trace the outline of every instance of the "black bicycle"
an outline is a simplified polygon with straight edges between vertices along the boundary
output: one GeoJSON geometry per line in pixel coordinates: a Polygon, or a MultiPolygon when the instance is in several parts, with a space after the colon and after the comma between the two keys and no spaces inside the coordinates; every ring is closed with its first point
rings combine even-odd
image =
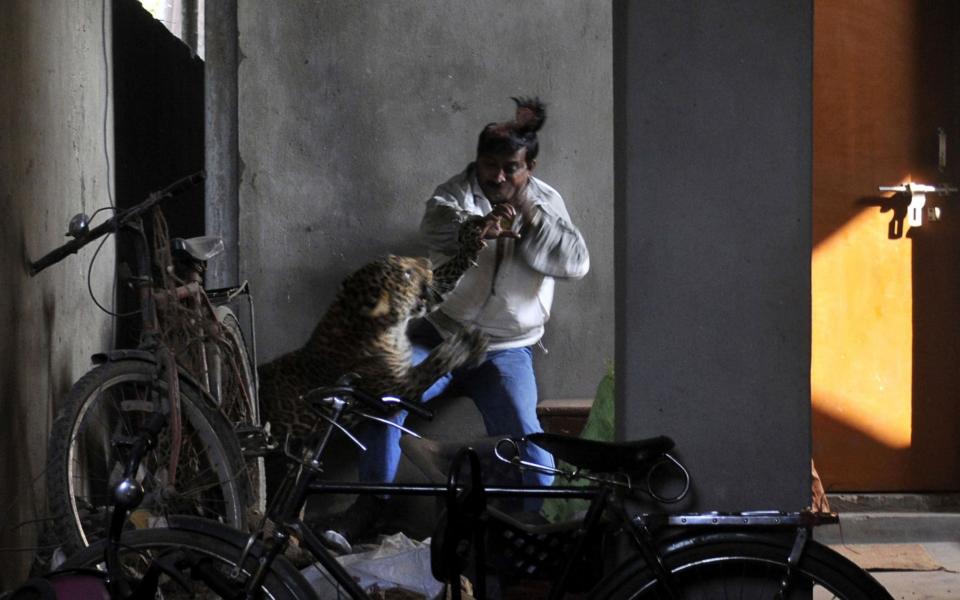
{"type": "MultiPolygon", "coordinates": [[[[94,228],[85,214],[72,218],[68,235],[75,238],[31,264],[32,276],[108,234],[120,233],[132,239],[133,269],[122,281],[136,292],[141,326],[139,346],[94,355],[95,367],[75,382],[51,427],[46,488],[57,537],[69,553],[105,536],[113,489],[124,467],[111,442],[115,436],[134,436],[153,415],[161,412],[170,421],[143,459],[136,474],[145,489],[145,497],[129,518],[136,527],[155,526],[172,513],[208,517],[237,528],[245,527],[247,508],[263,496],[262,460],[244,454],[238,434],[260,431],[255,375],[237,317],[226,304],[214,305],[202,282],[204,263],[224,249],[219,238],[170,239],[160,205],[203,180],[203,172],[187,176],[152,194],[137,205],[118,211],[94,228]]],[[[218,295],[227,301],[247,292],[244,288],[223,291],[218,295]]]]}
{"type": "MultiPolygon", "coordinates": [[[[294,537],[309,552],[328,581],[320,598],[369,598],[334,556],[335,541],[313,532],[299,517],[307,498],[315,494],[358,493],[435,495],[445,498],[446,511],[431,545],[433,575],[449,584],[452,598],[460,598],[460,575],[468,570],[475,584],[474,597],[485,598],[487,574],[493,571],[506,580],[537,579],[548,584],[536,597],[562,598],[571,595],[598,599],[717,598],[834,598],[849,600],[880,600],[891,598],[873,577],[840,555],[810,538],[814,526],[837,521],[836,514],[762,512],[677,514],[644,511],[645,504],[680,500],[689,488],[689,474],[670,453],[674,443],[666,437],[620,443],[607,443],[547,434],[530,435],[524,440],[505,440],[497,445],[497,456],[522,468],[544,469],[518,459],[517,443],[536,443],[572,467],[558,475],[571,479],[586,478],[589,486],[538,488],[484,485],[478,454],[469,448],[457,454],[445,485],[363,484],[322,482],[324,451],[334,431],[350,435],[340,423],[348,412],[376,422],[399,406],[429,419],[430,413],[421,406],[390,397],[374,398],[345,382],[341,385],[313,390],[302,399],[317,412],[318,427],[298,452],[284,444],[292,466],[265,520],[250,535],[211,521],[185,517],[170,518],[166,527],[124,532],[117,545],[117,562],[126,578],[135,581],[154,576],[164,597],[279,598],[317,598],[319,593],[283,555],[294,537]],[[489,498],[534,496],[591,499],[583,519],[554,525],[529,525],[486,504],[489,498]],[[667,498],[656,487],[668,470],[681,489],[667,498]],[[158,572],[157,560],[167,566],[158,572]]],[[[104,562],[104,545],[95,545],[67,560],[67,567],[93,567],[104,562]]]]}
{"type": "MultiPolygon", "coordinates": [[[[105,537],[98,547],[101,553],[97,565],[81,566],[66,564],[56,570],[30,580],[4,598],[11,600],[32,600],[43,598],[71,600],[80,599],[142,600],[169,597],[167,593],[175,588],[173,597],[197,597],[191,590],[189,580],[183,578],[180,565],[187,563],[201,569],[204,562],[203,557],[191,553],[186,544],[152,557],[146,568],[133,577],[125,564],[122,538],[131,526],[128,516],[140,507],[147,494],[140,472],[145,460],[156,446],[169,422],[169,415],[159,410],[151,414],[133,436],[115,435],[110,443],[121,465],[121,469],[111,491],[108,525],[105,537]]],[[[215,595],[203,597],[227,597],[215,595]]]]}

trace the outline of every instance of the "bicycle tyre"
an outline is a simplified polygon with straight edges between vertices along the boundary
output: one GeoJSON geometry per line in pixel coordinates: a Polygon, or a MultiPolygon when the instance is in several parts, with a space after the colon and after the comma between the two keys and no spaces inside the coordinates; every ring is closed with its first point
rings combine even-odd
{"type": "MultiPolygon", "coordinates": [[[[720,532],[678,539],[661,550],[665,566],[674,576],[680,599],[715,597],[720,593],[745,600],[775,598],[786,570],[793,542],[792,536],[755,532],[720,532]]],[[[844,557],[825,546],[810,539],[794,573],[794,584],[786,598],[835,598],[841,600],[893,600],[883,587],[868,573],[844,557]]],[[[608,600],[650,600],[670,597],[641,559],[628,562],[602,580],[591,594],[592,598],[608,600]]]]}
{"type": "MultiPolygon", "coordinates": [[[[48,500],[64,551],[70,553],[103,536],[112,504],[112,488],[122,472],[121,459],[111,444],[118,435],[133,436],[164,400],[158,397],[157,391],[166,389],[163,375],[156,379],[157,366],[148,361],[130,359],[105,363],[93,369],[74,384],[51,429],[47,479],[48,500]]],[[[131,515],[131,520],[142,521],[177,513],[197,514],[217,519],[237,528],[245,526],[246,478],[241,475],[244,465],[239,446],[227,421],[202,399],[202,394],[181,377],[180,382],[180,406],[182,418],[182,441],[175,489],[169,489],[166,464],[170,446],[168,429],[162,430],[156,446],[146,453],[137,477],[145,487],[144,501],[131,515]]]]}
{"type": "MultiPolygon", "coordinates": [[[[223,376],[224,383],[223,388],[229,394],[236,387],[242,387],[247,405],[242,423],[234,421],[234,425],[245,425],[257,427],[261,425],[257,390],[254,367],[251,362],[239,320],[233,311],[227,306],[220,305],[215,308],[215,316],[223,328],[229,351],[236,363],[236,369],[229,366],[223,376]]],[[[250,496],[250,506],[261,513],[266,511],[266,485],[265,462],[262,456],[247,458],[250,496]]]]}
{"type": "Polygon", "coordinates": [[[226,360],[235,359],[236,363],[227,365],[220,378],[224,381],[225,411],[229,419],[236,425],[240,424],[255,425],[259,424],[259,414],[254,373],[247,350],[244,336],[238,319],[233,311],[227,306],[215,306],[214,316],[222,328],[228,354],[226,360]],[[243,406],[234,406],[233,396],[241,396],[244,401],[243,406]],[[239,389],[231,389],[234,385],[239,389]]]}
{"type": "MultiPolygon", "coordinates": [[[[167,573],[161,576],[158,596],[167,599],[190,598],[222,598],[220,594],[211,590],[194,569],[200,564],[217,572],[218,578],[230,585],[240,595],[243,578],[237,580],[230,571],[239,563],[246,537],[235,530],[220,531],[212,535],[210,527],[224,527],[214,523],[183,528],[175,525],[171,528],[159,528],[128,531],[122,535],[118,555],[125,574],[133,582],[141,579],[152,559],[158,556],[181,557],[182,561],[168,560],[166,564],[175,567],[181,575],[181,581],[189,582],[190,588],[186,589],[167,573]]],[[[282,556],[277,556],[272,562],[260,591],[262,598],[273,600],[287,600],[316,598],[316,594],[298,570],[282,556]]],[[[93,568],[104,569],[105,541],[99,541],[67,559],[63,568],[93,568]]],[[[265,552],[264,545],[258,542],[252,546],[240,572],[244,578],[257,568],[259,559],[265,552]]]]}

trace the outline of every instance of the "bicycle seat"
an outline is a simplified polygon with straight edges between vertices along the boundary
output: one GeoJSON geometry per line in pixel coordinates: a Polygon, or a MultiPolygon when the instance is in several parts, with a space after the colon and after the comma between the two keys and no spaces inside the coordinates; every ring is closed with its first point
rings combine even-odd
{"type": "Polygon", "coordinates": [[[181,238],[173,238],[171,241],[171,248],[176,253],[185,253],[197,261],[207,261],[220,254],[224,251],[225,247],[222,239],[215,236],[202,236],[187,239],[181,238]]]}
{"type": "Polygon", "coordinates": [[[659,458],[674,447],[674,441],[667,436],[663,436],[624,442],[606,442],[548,433],[536,433],[525,436],[526,440],[548,451],[556,458],[564,461],[574,466],[592,471],[609,473],[618,471],[629,472],[641,470],[649,467],[651,462],[659,458]]]}

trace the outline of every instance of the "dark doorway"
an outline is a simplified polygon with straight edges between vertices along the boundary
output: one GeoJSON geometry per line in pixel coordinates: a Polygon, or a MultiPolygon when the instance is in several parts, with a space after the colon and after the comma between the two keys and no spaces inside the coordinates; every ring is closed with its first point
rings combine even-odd
{"type": "MultiPolygon", "coordinates": [[[[114,0],[113,86],[116,169],[115,186],[118,207],[130,206],[139,202],[151,192],[182,176],[201,170],[204,166],[204,64],[186,44],[172,34],[135,0],[114,0]]],[[[205,230],[203,186],[197,186],[168,204],[164,208],[171,236],[184,237],[203,235],[205,230]]],[[[135,317],[121,320],[117,342],[120,347],[135,346],[137,341],[139,320],[135,317]]],[[[118,303],[121,314],[137,308],[135,300],[121,291],[118,303]]],[[[118,263],[131,258],[130,248],[121,243],[118,249],[118,263]]]]}

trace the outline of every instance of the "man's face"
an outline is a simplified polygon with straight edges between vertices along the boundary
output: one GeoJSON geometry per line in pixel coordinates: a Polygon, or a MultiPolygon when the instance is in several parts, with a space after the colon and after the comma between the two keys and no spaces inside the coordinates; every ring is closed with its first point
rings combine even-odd
{"type": "Polygon", "coordinates": [[[526,185],[530,177],[532,165],[528,165],[526,161],[526,148],[522,148],[513,154],[482,154],[477,157],[477,179],[483,193],[491,203],[513,202],[526,185]]]}

